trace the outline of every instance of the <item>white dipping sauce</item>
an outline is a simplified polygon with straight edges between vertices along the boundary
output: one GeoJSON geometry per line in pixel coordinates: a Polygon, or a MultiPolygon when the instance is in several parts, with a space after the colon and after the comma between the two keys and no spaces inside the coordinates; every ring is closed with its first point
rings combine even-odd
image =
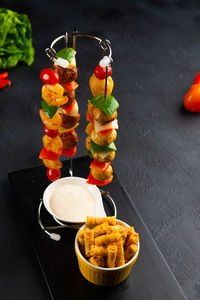
{"type": "Polygon", "coordinates": [[[85,222],[88,215],[94,215],[94,200],[90,192],[85,188],[81,186],[73,184],[65,184],[54,191],[51,196],[49,204],[50,208],[55,215],[67,221],[72,222],[85,222]]]}

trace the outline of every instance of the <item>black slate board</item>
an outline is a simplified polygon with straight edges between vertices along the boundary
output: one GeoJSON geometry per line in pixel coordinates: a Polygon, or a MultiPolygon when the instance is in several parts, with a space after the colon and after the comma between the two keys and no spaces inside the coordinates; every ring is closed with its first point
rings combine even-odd
{"type": "MultiPolygon", "coordinates": [[[[137,300],[170,300],[181,300],[186,299],[181,289],[157,247],[144,223],[116,174],[112,183],[106,187],[115,201],[118,212],[118,218],[134,226],[136,230],[140,235],[141,248],[138,260],[134,266],[130,275],[126,281],[119,285],[114,287],[98,287],[90,283],[84,279],[79,271],[74,250],[74,239],[77,231],[73,229],[66,229],[61,232],[62,238],[60,242],[56,242],[49,239],[41,230],[37,221],[37,212],[39,200],[42,196],[44,190],[49,183],[46,177],[46,171],[44,167],[36,167],[30,169],[22,170],[8,174],[12,186],[16,197],[20,204],[25,218],[31,234],[38,259],[49,288],[50,297],[56,300],[71,299],[101,299],[103,298],[115,300],[128,300],[132,299],[137,300]]],[[[74,160],[73,164],[74,176],[87,177],[89,161],[88,157],[82,157],[74,160]]],[[[64,161],[63,172],[62,176],[68,176],[67,171],[67,162],[64,161]]]]}

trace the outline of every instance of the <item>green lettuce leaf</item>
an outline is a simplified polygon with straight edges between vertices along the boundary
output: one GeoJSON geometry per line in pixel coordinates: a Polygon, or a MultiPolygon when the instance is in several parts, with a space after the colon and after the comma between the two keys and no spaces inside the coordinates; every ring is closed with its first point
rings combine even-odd
{"type": "Polygon", "coordinates": [[[34,59],[34,49],[32,45],[32,39],[31,24],[29,19],[27,15],[18,13],[14,11],[4,8],[0,8],[0,69],[10,68],[16,66],[19,61],[24,61],[27,65],[31,65],[34,59]]]}
{"type": "Polygon", "coordinates": [[[102,110],[106,115],[111,116],[118,108],[119,107],[119,103],[117,101],[112,95],[106,96],[106,101],[105,98],[103,95],[98,95],[96,96],[91,96],[88,100],[96,107],[102,110]]]}
{"type": "Polygon", "coordinates": [[[56,58],[59,58],[60,57],[64,59],[68,60],[69,63],[69,65],[75,56],[76,55],[76,51],[72,48],[65,48],[61,50],[56,53],[56,58]]]}

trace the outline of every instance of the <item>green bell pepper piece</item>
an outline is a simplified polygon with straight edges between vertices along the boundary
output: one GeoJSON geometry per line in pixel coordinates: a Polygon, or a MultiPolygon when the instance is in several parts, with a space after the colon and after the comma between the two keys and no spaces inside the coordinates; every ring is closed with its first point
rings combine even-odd
{"type": "Polygon", "coordinates": [[[72,60],[75,56],[76,55],[76,51],[72,48],[65,48],[61,50],[56,53],[56,58],[59,58],[60,57],[64,59],[68,60],[68,61],[70,64],[72,60]]]}
{"type": "Polygon", "coordinates": [[[112,95],[106,96],[106,101],[105,98],[103,95],[98,95],[93,97],[93,96],[88,99],[94,106],[102,110],[106,115],[110,116],[116,111],[119,106],[119,104],[115,98],[112,95]]]}
{"type": "Polygon", "coordinates": [[[117,149],[113,141],[112,143],[111,143],[105,146],[102,146],[95,143],[91,140],[91,144],[92,150],[94,153],[97,152],[112,151],[116,151],[117,149]]]}

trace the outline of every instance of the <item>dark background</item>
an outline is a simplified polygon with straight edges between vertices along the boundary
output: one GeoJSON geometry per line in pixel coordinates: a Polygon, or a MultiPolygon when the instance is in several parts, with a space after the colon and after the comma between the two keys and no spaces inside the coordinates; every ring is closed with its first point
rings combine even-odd
{"type": "MultiPolygon", "coordinates": [[[[191,300],[200,299],[200,184],[200,115],[186,112],[182,106],[182,98],[192,83],[194,77],[200,70],[200,4],[196,1],[60,1],[5,1],[0,2],[1,6],[28,14],[32,24],[33,42],[36,51],[34,64],[30,67],[20,64],[8,72],[12,83],[11,87],[0,92],[0,127],[1,131],[0,146],[1,159],[0,178],[1,182],[0,197],[0,299],[46,299],[44,291],[40,286],[42,278],[37,268],[24,222],[21,218],[7,178],[7,173],[13,171],[39,165],[38,154],[42,146],[43,127],[38,114],[41,98],[41,83],[39,79],[40,70],[45,67],[49,67],[49,62],[43,50],[49,46],[53,39],[67,31],[71,32],[75,25],[80,32],[86,32],[111,40],[113,52],[113,77],[115,84],[113,94],[120,103],[119,116],[119,124],[120,128],[116,144],[118,149],[113,165],[144,220],[158,246],[187,297],[191,300]],[[30,284],[33,290],[30,294],[30,284]]],[[[85,115],[87,98],[90,94],[88,80],[101,56],[97,43],[80,37],[77,42],[77,65],[79,69],[78,80],[79,86],[77,97],[82,118],[77,130],[79,137],[79,145],[77,156],[84,156],[86,135],[84,131],[86,124],[85,115]]]]}

